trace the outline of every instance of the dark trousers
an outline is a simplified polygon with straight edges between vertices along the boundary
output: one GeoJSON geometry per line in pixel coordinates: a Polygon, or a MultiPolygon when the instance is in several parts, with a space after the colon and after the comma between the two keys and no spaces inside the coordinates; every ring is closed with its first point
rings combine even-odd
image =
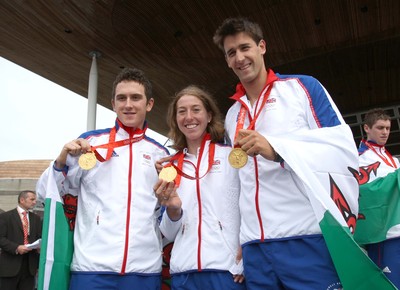
{"type": "Polygon", "coordinates": [[[16,276],[12,277],[1,277],[0,280],[0,290],[33,290],[34,288],[35,281],[35,277],[30,274],[29,269],[28,259],[28,255],[24,255],[23,261],[19,272],[16,276]]]}

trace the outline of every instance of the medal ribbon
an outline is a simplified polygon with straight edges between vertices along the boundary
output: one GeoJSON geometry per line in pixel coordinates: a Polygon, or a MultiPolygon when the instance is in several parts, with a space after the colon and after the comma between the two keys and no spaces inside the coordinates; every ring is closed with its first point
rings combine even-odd
{"type": "Polygon", "coordinates": [[[368,141],[364,141],[364,144],[370,149],[382,160],[389,166],[395,168],[397,168],[396,164],[391,154],[386,150],[385,149],[386,154],[390,160],[390,163],[389,161],[385,156],[377,151],[376,150],[373,145],[371,145],[368,141]]]}
{"type": "MultiPolygon", "coordinates": [[[[272,89],[275,80],[276,82],[277,78],[276,75],[273,79],[268,82],[267,78],[267,83],[265,87],[261,93],[259,98],[258,98],[256,103],[255,110],[256,113],[253,119],[246,105],[239,99],[238,101],[242,104],[238,115],[238,119],[235,133],[234,140],[236,140],[239,133],[239,130],[243,128],[244,124],[246,111],[247,111],[249,117],[250,123],[247,129],[250,130],[254,130],[256,121],[258,118],[260,114],[268,99],[272,89]],[[261,96],[263,96],[263,99],[259,108],[258,109],[259,101],[261,96]]],[[[236,144],[235,148],[239,147],[236,144]]]]}
{"type": "MultiPolygon", "coordinates": [[[[194,177],[187,174],[183,172],[183,166],[184,158],[185,154],[181,151],[180,151],[171,158],[170,163],[163,167],[167,167],[172,166],[177,170],[178,175],[175,180],[175,184],[179,187],[181,179],[182,176],[188,179],[193,180],[200,179],[207,175],[209,171],[210,171],[214,161],[215,149],[215,143],[211,142],[210,141],[208,156],[208,168],[206,172],[200,177],[196,176],[194,177]],[[177,161],[177,166],[173,163],[176,159],[177,161]]],[[[210,140],[210,134],[207,133],[204,137],[201,144],[198,161],[197,168],[199,168],[204,150],[205,148],[206,141],[210,140]]]]}
{"type": "Polygon", "coordinates": [[[130,136],[130,137],[131,138],[118,141],[115,141],[116,133],[116,128],[115,126],[111,129],[109,137],[109,142],[105,144],[100,145],[91,147],[92,151],[95,153],[96,159],[100,161],[101,162],[107,161],[111,158],[113,150],[118,147],[124,146],[133,143],[137,142],[143,139],[145,135],[145,131],[147,128],[146,126],[143,130],[137,129],[135,131],[131,132],[131,128],[127,128],[130,136]],[[107,148],[107,151],[106,158],[103,158],[97,151],[98,148],[107,148]],[[142,135],[136,137],[132,137],[135,133],[137,135],[140,134],[142,135]]]}

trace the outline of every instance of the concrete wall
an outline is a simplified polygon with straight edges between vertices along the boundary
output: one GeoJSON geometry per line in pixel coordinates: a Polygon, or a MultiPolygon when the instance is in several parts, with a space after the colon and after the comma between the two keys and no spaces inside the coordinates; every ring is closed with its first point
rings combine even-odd
{"type": "Polygon", "coordinates": [[[35,191],[37,179],[19,179],[13,178],[15,179],[0,179],[0,209],[7,211],[16,207],[17,203],[17,197],[20,191],[27,190],[31,190],[35,191]]]}
{"type": "MultiPolygon", "coordinates": [[[[37,181],[41,174],[50,164],[50,160],[18,160],[16,161],[10,161],[0,162],[0,212],[11,210],[17,206],[17,197],[20,191],[27,190],[31,190],[35,191],[37,181]]],[[[41,210],[42,206],[37,204],[39,211],[41,210]]]]}

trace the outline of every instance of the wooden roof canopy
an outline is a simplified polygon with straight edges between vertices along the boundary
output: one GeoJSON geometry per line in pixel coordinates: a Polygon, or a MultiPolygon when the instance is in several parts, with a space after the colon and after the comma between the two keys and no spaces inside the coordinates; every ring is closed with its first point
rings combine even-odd
{"type": "Polygon", "coordinates": [[[212,37],[217,27],[227,17],[244,16],[256,21],[262,26],[267,44],[266,63],[278,73],[307,74],[317,77],[327,89],[343,114],[356,112],[378,106],[383,107],[399,103],[400,95],[400,1],[394,0],[184,0],[148,0],[144,1],[126,0],[68,0],[42,1],[17,0],[0,2],[0,55],[5,58],[87,98],[88,81],[91,62],[90,52],[97,51],[102,54],[97,61],[99,73],[98,103],[110,109],[111,87],[116,74],[124,67],[137,67],[144,70],[153,83],[156,104],[148,118],[150,128],[166,135],[168,130],[165,120],[165,113],[171,96],[182,87],[191,84],[206,86],[216,97],[224,114],[232,102],[227,98],[233,94],[237,79],[227,66],[221,51],[213,44],[212,37]]]}

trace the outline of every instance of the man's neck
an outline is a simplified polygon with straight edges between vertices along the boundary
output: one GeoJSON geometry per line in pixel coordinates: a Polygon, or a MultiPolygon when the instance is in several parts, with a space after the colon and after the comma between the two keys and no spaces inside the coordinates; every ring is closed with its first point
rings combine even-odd
{"type": "Polygon", "coordinates": [[[242,83],[242,84],[246,91],[246,95],[252,105],[256,102],[265,86],[267,78],[267,71],[265,70],[259,74],[257,78],[250,82],[242,83]]]}
{"type": "Polygon", "coordinates": [[[385,147],[385,144],[381,145],[376,142],[375,140],[371,139],[367,139],[367,143],[371,145],[372,146],[381,147],[379,148],[385,147]]]}
{"type": "Polygon", "coordinates": [[[24,211],[28,211],[30,210],[23,207],[20,205],[18,205],[19,208],[21,212],[24,211]]]}

